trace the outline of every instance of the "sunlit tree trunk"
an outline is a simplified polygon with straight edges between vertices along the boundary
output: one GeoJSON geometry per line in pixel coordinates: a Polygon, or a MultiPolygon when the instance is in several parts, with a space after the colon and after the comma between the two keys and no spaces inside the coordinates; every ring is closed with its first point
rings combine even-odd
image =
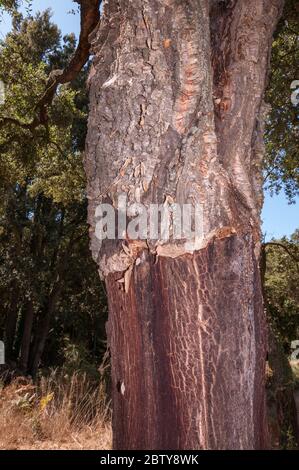
{"type": "Polygon", "coordinates": [[[113,432],[114,449],[257,449],[267,447],[265,409],[265,374],[266,340],[259,267],[260,239],[260,212],[262,203],[261,166],[263,151],[262,133],[266,108],[263,103],[273,31],[281,12],[282,0],[221,1],[195,0],[151,0],[111,1],[105,3],[103,18],[93,40],[94,59],[90,77],[90,97],[91,103],[85,165],[88,179],[89,216],[92,252],[106,281],[109,304],[108,334],[112,358],[113,432]],[[153,203],[201,204],[203,211],[203,238],[187,246],[184,242],[148,239],[144,242],[128,240],[99,242],[95,235],[96,207],[104,201],[116,206],[119,193],[126,193],[129,203],[142,202],[147,208],[153,203]]]}

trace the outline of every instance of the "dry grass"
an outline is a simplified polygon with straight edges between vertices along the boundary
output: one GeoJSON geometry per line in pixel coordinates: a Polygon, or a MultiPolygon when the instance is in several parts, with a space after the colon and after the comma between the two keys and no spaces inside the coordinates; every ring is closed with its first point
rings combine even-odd
{"type": "Polygon", "coordinates": [[[103,385],[95,387],[87,378],[85,374],[74,373],[71,377],[59,375],[56,371],[47,378],[42,378],[38,384],[34,385],[22,378],[17,379],[7,387],[0,389],[0,450],[14,449],[23,450],[29,449],[44,450],[48,449],[75,450],[86,450],[111,449],[111,437],[110,412],[103,385]]]}

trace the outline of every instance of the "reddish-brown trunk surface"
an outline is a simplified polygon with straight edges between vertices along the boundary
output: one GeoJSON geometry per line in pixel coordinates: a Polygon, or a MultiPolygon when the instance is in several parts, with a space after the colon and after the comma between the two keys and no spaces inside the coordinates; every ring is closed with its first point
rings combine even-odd
{"type": "Polygon", "coordinates": [[[265,359],[264,322],[260,300],[259,272],[253,261],[252,244],[244,237],[233,237],[211,241],[208,247],[192,256],[174,259],[160,258],[156,261],[153,256],[144,254],[144,260],[135,270],[128,295],[124,293],[120,285],[115,293],[118,275],[111,275],[107,280],[110,312],[109,333],[112,356],[114,412],[113,416],[114,444],[117,449],[190,449],[194,448],[217,449],[260,448],[265,446],[265,427],[263,379],[265,359]]]}
{"type": "Polygon", "coordinates": [[[109,307],[108,333],[112,359],[114,449],[254,449],[266,447],[265,398],[264,394],[266,342],[259,269],[261,189],[262,134],[265,111],[263,100],[273,31],[281,11],[283,0],[210,0],[136,0],[132,2],[111,0],[105,4],[103,18],[93,40],[95,57],[90,76],[90,95],[91,103],[85,167],[87,172],[92,253],[107,284],[109,307]],[[142,242],[111,240],[100,243],[95,234],[97,205],[107,201],[117,209],[117,197],[125,192],[129,204],[140,202],[148,209],[151,203],[201,204],[203,211],[203,236],[201,240],[194,238],[187,248],[183,241],[148,239],[142,242]]]}

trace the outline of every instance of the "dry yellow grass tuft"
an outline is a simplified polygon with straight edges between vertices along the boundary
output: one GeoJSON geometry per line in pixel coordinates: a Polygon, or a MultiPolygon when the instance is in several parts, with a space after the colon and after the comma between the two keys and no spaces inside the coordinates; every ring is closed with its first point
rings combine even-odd
{"type": "Polygon", "coordinates": [[[3,387],[0,391],[0,450],[7,450],[15,449],[20,450],[58,450],[104,450],[111,448],[111,438],[110,409],[107,403],[105,391],[102,385],[96,387],[87,378],[85,374],[76,373],[71,376],[61,375],[54,371],[49,377],[43,378],[35,385],[23,378],[17,379],[7,387],[3,387]]]}

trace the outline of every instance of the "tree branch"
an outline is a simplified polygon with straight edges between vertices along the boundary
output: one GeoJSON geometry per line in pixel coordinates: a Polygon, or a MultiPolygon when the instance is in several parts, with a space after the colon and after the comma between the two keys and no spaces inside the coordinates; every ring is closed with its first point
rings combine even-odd
{"type": "Polygon", "coordinates": [[[275,242],[268,242],[263,244],[265,248],[268,246],[276,246],[281,248],[285,250],[291,258],[295,260],[295,262],[299,263],[299,258],[290,251],[289,248],[281,243],[275,242]]]}
{"type": "Polygon", "coordinates": [[[97,25],[100,19],[100,13],[99,8],[102,0],[73,0],[80,5],[81,15],[81,27],[79,41],[77,48],[68,66],[51,80],[42,96],[39,100],[35,107],[36,116],[34,118],[31,123],[23,123],[17,119],[9,117],[0,117],[0,127],[7,124],[13,124],[28,130],[32,131],[40,125],[46,125],[48,118],[48,106],[50,106],[53,100],[59,85],[73,81],[78,75],[87,61],[90,54],[90,44],[89,37],[90,35],[97,25]]]}

